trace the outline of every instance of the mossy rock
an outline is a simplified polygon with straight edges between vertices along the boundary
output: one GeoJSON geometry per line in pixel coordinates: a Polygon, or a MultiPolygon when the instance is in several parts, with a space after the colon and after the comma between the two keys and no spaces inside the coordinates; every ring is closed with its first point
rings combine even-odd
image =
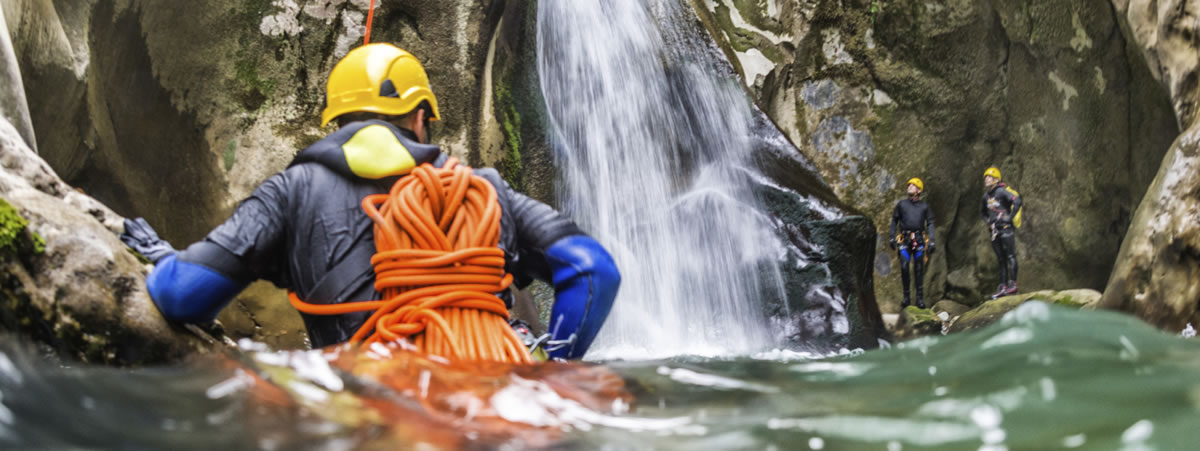
{"type": "Polygon", "coordinates": [[[946,313],[951,318],[959,317],[967,312],[971,309],[970,307],[950,300],[943,300],[936,303],[931,309],[935,314],[946,313]]]}
{"type": "Polygon", "coordinates": [[[942,320],[939,318],[935,312],[929,309],[922,309],[915,306],[909,306],[901,311],[895,332],[896,338],[903,339],[909,339],[922,336],[937,335],[941,333],[943,324],[942,320]]]}
{"type": "Polygon", "coordinates": [[[45,241],[41,236],[29,229],[29,222],[10,204],[0,197],[0,254],[7,256],[25,256],[44,253],[45,241]]]}
{"type": "Polygon", "coordinates": [[[1100,299],[1100,293],[1094,290],[1086,289],[1073,289],[1060,291],[1046,290],[1007,296],[986,302],[979,306],[965,313],[949,327],[950,333],[982,328],[993,323],[1018,306],[1031,300],[1036,300],[1066,307],[1080,308],[1094,303],[1100,299]]]}

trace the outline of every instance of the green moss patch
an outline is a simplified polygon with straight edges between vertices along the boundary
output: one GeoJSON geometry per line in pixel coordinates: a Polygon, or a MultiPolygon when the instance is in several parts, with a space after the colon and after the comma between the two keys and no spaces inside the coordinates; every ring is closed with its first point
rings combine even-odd
{"type": "Polygon", "coordinates": [[[508,73],[495,84],[494,91],[498,119],[501,123],[507,151],[502,159],[496,166],[501,175],[518,191],[524,191],[523,166],[521,155],[522,140],[521,133],[521,118],[516,108],[511,88],[507,79],[508,73]]]}
{"type": "Polygon", "coordinates": [[[45,242],[43,238],[28,228],[29,223],[13,206],[3,199],[0,199],[0,251],[5,255],[15,255],[42,254],[45,250],[45,242]]]}

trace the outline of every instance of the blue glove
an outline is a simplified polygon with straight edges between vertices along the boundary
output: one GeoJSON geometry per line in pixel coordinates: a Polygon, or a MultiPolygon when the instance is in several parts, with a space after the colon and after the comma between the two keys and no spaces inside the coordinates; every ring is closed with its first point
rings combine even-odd
{"type": "Polygon", "coordinates": [[[217,315],[248,283],[238,282],[214,270],[199,264],[182,261],[178,255],[172,254],[162,259],[148,275],[146,283],[149,294],[163,316],[169,321],[191,323],[210,323],[217,315]]]}
{"type": "Polygon", "coordinates": [[[156,232],[142,217],[131,220],[127,218],[124,222],[125,230],[120,236],[121,241],[134,250],[155,263],[165,257],[176,253],[175,249],[167,242],[159,237],[156,232]]]}
{"type": "Polygon", "coordinates": [[[575,359],[582,358],[592,343],[611,310],[620,282],[620,275],[612,258],[598,242],[586,235],[572,235],[556,241],[545,253],[552,272],[556,298],[551,311],[549,327],[552,342],[565,343],[565,346],[549,349],[550,358],[575,359]]]}

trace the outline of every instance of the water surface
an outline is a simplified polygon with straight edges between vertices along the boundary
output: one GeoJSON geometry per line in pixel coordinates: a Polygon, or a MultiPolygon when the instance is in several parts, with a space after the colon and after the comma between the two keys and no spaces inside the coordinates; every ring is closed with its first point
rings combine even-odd
{"type": "Polygon", "coordinates": [[[1190,449],[1200,434],[1200,342],[1164,334],[1126,315],[1105,312],[1075,311],[1033,302],[1006,316],[1002,322],[977,332],[914,340],[886,349],[825,357],[782,351],[735,358],[681,358],[653,361],[616,361],[595,365],[546,365],[530,368],[453,366],[393,349],[370,357],[346,351],[329,358],[319,352],[269,352],[249,343],[227,357],[202,359],[178,366],[132,370],[58,364],[10,338],[0,348],[0,446],[18,448],[114,446],[159,449],[341,449],[351,447],[405,448],[412,446],[481,448],[576,447],[620,449],[1190,449]],[[346,361],[359,362],[350,373],[344,369],[346,361]]]}

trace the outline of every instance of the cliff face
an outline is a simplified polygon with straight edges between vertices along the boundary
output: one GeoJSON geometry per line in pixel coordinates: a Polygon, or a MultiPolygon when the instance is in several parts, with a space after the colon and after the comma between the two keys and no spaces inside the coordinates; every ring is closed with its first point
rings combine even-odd
{"type": "Polygon", "coordinates": [[[936,217],[938,250],[930,262],[927,302],[945,298],[975,304],[998,283],[997,262],[980,216],[983,170],[994,164],[1025,198],[1025,226],[1018,232],[1019,284],[1023,290],[1070,287],[1103,288],[1135,209],[1177,130],[1167,95],[1143,64],[1141,52],[1124,38],[1112,7],[1103,0],[973,2],[863,1],[752,2],[714,0],[696,3],[715,35],[723,38],[745,81],[765,111],[816,166],[841,200],[867,214],[879,232],[874,265],[876,295],[883,310],[896,310],[900,295],[896,256],[884,244],[894,203],[903,197],[907,179],[921,177],[936,217]]]}
{"type": "Polygon", "coordinates": [[[1176,331],[1183,329],[1188,323],[1200,324],[1200,130],[1197,101],[1200,97],[1200,44],[1196,40],[1195,29],[1200,13],[1200,3],[1192,1],[1137,1],[1113,0],[1125,31],[1141,50],[1154,77],[1168,90],[1178,123],[1183,131],[1171,146],[1134,216],[1129,231],[1122,243],[1115,265],[1099,307],[1130,312],[1157,326],[1176,331]]]}

